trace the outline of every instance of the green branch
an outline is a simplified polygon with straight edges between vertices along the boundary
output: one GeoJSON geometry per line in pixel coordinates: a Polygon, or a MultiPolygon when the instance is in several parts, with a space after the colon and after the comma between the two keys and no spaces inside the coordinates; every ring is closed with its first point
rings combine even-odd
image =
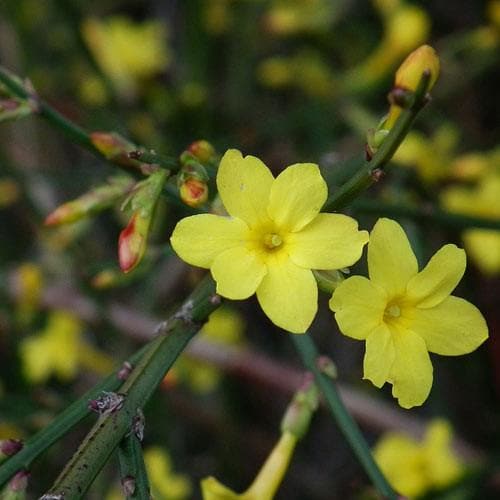
{"type": "Polygon", "coordinates": [[[94,144],[89,133],[79,126],[66,118],[46,102],[39,98],[35,91],[31,88],[29,83],[25,83],[4,68],[0,66],[0,82],[12,96],[26,101],[32,108],[34,113],[43,118],[54,127],[60,130],[69,140],[78,144],[83,147],[96,156],[128,171],[135,165],[133,160],[137,160],[136,170],[142,175],[141,163],[154,164],[167,168],[172,172],[177,171],[180,167],[179,163],[175,158],[157,155],[146,150],[146,148],[133,152],[136,156],[131,156],[131,161],[125,166],[121,158],[116,160],[105,156],[94,144]]]}
{"type": "Polygon", "coordinates": [[[128,378],[115,394],[105,393],[100,400],[94,402],[95,406],[101,408],[101,416],[87,435],[50,490],[51,495],[59,495],[63,498],[81,499],[97,475],[125,435],[131,432],[134,421],[178,356],[196,333],[211,312],[217,308],[220,302],[215,294],[214,282],[208,277],[197,288],[176,314],[160,325],[157,337],[150,342],[143,356],[128,378]]]}
{"type": "Polygon", "coordinates": [[[141,442],[136,433],[131,432],[129,436],[126,436],[120,444],[118,452],[120,467],[120,471],[122,487],[126,496],[127,500],[150,500],[151,497],[148,477],[145,465],[141,442]]]}
{"type": "Polygon", "coordinates": [[[325,399],[327,405],[342,433],[348,442],[356,457],[379,492],[387,499],[397,499],[396,495],[373,459],[371,452],[359,428],[347,410],[332,379],[320,371],[317,365],[319,354],[309,333],[301,335],[292,335],[292,339],[305,367],[314,374],[315,380],[325,399]]]}
{"type": "MultiPolygon", "coordinates": [[[[96,398],[104,391],[116,391],[124,381],[117,377],[118,371],[113,373],[86,393],[62,412],[47,426],[26,442],[22,450],[10,458],[0,466],[0,487],[4,485],[19,469],[29,469],[31,465],[43,452],[60,439],[91,412],[88,407],[88,401],[96,398]]],[[[147,347],[144,347],[133,355],[128,361],[132,365],[138,361],[145,351],[147,347]]]]}
{"type": "Polygon", "coordinates": [[[386,165],[390,160],[405,137],[419,112],[425,105],[428,100],[426,89],[428,88],[431,75],[430,72],[424,72],[417,88],[409,105],[401,114],[380,147],[371,160],[365,161],[359,170],[344,184],[333,194],[328,198],[322,209],[326,211],[334,211],[347,205],[357,197],[363,191],[377,181],[386,165]]]}

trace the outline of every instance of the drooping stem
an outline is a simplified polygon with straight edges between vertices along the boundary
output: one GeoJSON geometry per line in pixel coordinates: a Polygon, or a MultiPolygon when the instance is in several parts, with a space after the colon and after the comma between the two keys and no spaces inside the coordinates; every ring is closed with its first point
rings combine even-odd
{"type": "Polygon", "coordinates": [[[306,368],[313,373],[317,384],[324,397],[326,404],[342,433],[348,442],[356,457],[373,483],[378,490],[385,498],[394,500],[398,497],[394,492],[372,457],[370,450],[359,428],[347,410],[332,379],[325,375],[318,369],[317,362],[319,354],[309,333],[301,335],[292,335],[292,339],[299,354],[306,368]]]}

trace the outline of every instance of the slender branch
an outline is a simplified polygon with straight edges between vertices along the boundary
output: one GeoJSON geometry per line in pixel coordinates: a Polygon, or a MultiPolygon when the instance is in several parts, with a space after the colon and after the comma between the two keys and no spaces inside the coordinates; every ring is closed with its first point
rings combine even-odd
{"type": "Polygon", "coordinates": [[[375,486],[385,498],[396,500],[397,496],[392,489],[372,457],[370,450],[359,428],[347,410],[332,379],[323,374],[318,368],[316,363],[319,355],[309,333],[302,335],[293,335],[292,338],[296,348],[299,353],[306,368],[312,372],[319,387],[323,394],[328,408],[334,417],[340,429],[360,463],[375,486]]]}
{"type": "Polygon", "coordinates": [[[120,471],[122,486],[127,495],[127,500],[150,500],[150,490],[148,477],[145,465],[141,442],[133,431],[130,435],[125,437],[120,445],[118,452],[120,467],[120,471]]]}
{"type": "Polygon", "coordinates": [[[24,83],[4,68],[0,66],[0,81],[11,94],[16,97],[27,101],[33,108],[34,112],[58,129],[72,141],[83,147],[96,156],[109,162],[125,170],[129,171],[133,164],[133,159],[137,159],[137,171],[142,174],[141,163],[154,164],[165,167],[174,172],[178,170],[180,166],[178,161],[174,158],[170,157],[162,156],[142,150],[136,151],[141,157],[140,162],[138,158],[132,158],[129,164],[124,166],[123,159],[118,159],[108,158],[94,146],[90,134],[79,126],[65,117],[49,104],[38,96],[35,91],[31,89],[29,83],[24,83]]]}
{"type": "Polygon", "coordinates": [[[405,137],[419,112],[428,101],[428,97],[426,93],[430,79],[430,72],[424,72],[410,104],[401,114],[380,147],[371,160],[364,162],[358,172],[330,196],[324,205],[323,210],[330,211],[337,210],[347,205],[359,195],[363,191],[379,179],[378,173],[383,170],[405,137]]]}
{"type": "Polygon", "coordinates": [[[350,206],[354,212],[399,217],[406,217],[420,221],[429,221],[445,227],[461,230],[472,228],[478,228],[500,230],[500,219],[489,219],[487,218],[454,213],[444,211],[432,205],[416,206],[389,203],[385,203],[381,201],[374,202],[370,200],[363,199],[354,201],[350,206]]]}
{"type": "Polygon", "coordinates": [[[176,314],[161,324],[158,330],[159,335],[148,344],[146,352],[118,392],[113,394],[115,402],[104,409],[96,423],[87,435],[72,458],[56,480],[48,494],[74,499],[82,498],[94,479],[125,435],[130,432],[133,422],[180,353],[200,328],[210,313],[218,307],[220,301],[215,294],[214,283],[208,276],[196,289],[176,314]]]}

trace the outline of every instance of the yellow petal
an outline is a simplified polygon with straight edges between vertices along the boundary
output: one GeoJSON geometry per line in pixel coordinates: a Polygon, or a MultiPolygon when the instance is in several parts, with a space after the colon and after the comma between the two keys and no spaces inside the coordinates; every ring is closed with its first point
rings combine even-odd
{"type": "Polygon", "coordinates": [[[217,173],[217,185],[219,194],[226,209],[229,214],[242,220],[252,227],[268,219],[266,210],[269,200],[269,195],[274,178],[271,172],[261,160],[252,156],[243,157],[239,150],[231,149],[224,154],[217,173]]]}
{"type": "Polygon", "coordinates": [[[319,215],[300,231],[290,234],[287,239],[287,250],[292,261],[299,266],[311,269],[340,269],[354,264],[361,256],[363,247],[368,241],[368,233],[364,231],[358,231],[358,224],[355,219],[341,214],[324,214],[319,215]]]}
{"type": "Polygon", "coordinates": [[[424,269],[410,280],[407,287],[407,297],[411,300],[416,302],[419,308],[427,308],[434,307],[450,295],[464,274],[466,265],[466,256],[464,250],[452,244],[447,244],[440,249],[431,259],[424,269]]]}
{"type": "Polygon", "coordinates": [[[480,270],[484,273],[490,275],[498,274],[500,271],[500,231],[481,229],[472,229],[464,232],[463,239],[468,254],[480,270]]]}
{"type": "Polygon", "coordinates": [[[244,299],[254,294],[266,273],[266,266],[256,254],[248,250],[242,246],[238,246],[227,250],[219,255],[214,261],[211,267],[211,272],[213,277],[217,284],[216,292],[224,297],[235,300],[240,299],[244,299]]]}
{"type": "Polygon", "coordinates": [[[381,325],[369,334],[366,340],[366,350],[364,358],[364,374],[363,378],[371,381],[378,388],[382,387],[387,380],[395,357],[395,350],[390,329],[384,324],[381,325]]]}
{"type": "Polygon", "coordinates": [[[203,500],[235,500],[242,499],[244,496],[237,494],[219,482],[213,477],[208,477],[201,480],[201,485],[203,500]]]}
{"type": "Polygon", "coordinates": [[[407,237],[403,229],[396,221],[385,218],[380,218],[376,223],[371,233],[368,248],[368,265],[370,280],[384,288],[388,293],[390,298],[405,292],[408,281],[418,273],[418,264],[407,237]]]}
{"type": "Polygon", "coordinates": [[[431,389],[433,377],[433,368],[426,347],[424,340],[418,335],[411,331],[408,330],[404,331],[398,331],[393,337],[394,345],[396,352],[396,356],[391,370],[389,382],[393,384],[392,395],[397,398],[400,406],[407,409],[422,405],[427,398],[431,389]]]}
{"type": "Polygon", "coordinates": [[[267,211],[271,219],[281,227],[289,231],[298,231],[310,222],[317,216],[327,197],[327,186],[321,174],[317,165],[308,163],[291,165],[281,172],[274,182],[271,188],[269,203],[267,211]]]}
{"type": "Polygon", "coordinates": [[[176,226],[170,240],[173,248],[180,258],[192,265],[209,269],[215,258],[224,251],[242,245],[248,231],[246,224],[240,220],[208,214],[201,214],[182,219],[176,226]]]}
{"type": "Polygon", "coordinates": [[[474,350],[488,338],[488,329],[485,321],[481,313],[474,305],[463,299],[453,296],[448,297],[436,307],[424,309],[416,308],[411,328],[416,333],[424,340],[429,351],[443,355],[460,355],[469,353],[474,350]]]}
{"type": "Polygon", "coordinates": [[[257,298],[266,315],[278,326],[293,333],[304,333],[312,322],[317,310],[317,285],[312,271],[299,267],[285,257],[270,256],[267,261],[268,271],[257,290],[257,298]]]}
{"type": "Polygon", "coordinates": [[[345,335],[360,340],[364,339],[382,323],[384,311],[387,304],[386,292],[374,284],[364,277],[358,276],[353,276],[340,284],[335,290],[329,304],[330,308],[335,314],[335,318],[339,326],[341,332],[345,335]]]}

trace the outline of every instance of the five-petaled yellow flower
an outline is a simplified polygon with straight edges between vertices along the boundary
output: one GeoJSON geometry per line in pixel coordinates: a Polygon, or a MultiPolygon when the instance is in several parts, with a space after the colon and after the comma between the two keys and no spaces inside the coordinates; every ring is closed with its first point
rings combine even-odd
{"type": "Polygon", "coordinates": [[[366,340],[366,351],[364,359],[364,377],[380,388],[386,381],[392,384],[392,393],[402,407],[407,408],[420,405],[426,400],[432,386],[433,370],[428,352],[444,355],[459,355],[471,352],[487,339],[488,331],[484,318],[475,306],[463,299],[450,295],[463,275],[466,264],[465,252],[452,244],[445,245],[433,256],[425,268],[419,272],[416,258],[402,227],[393,220],[382,218],[373,227],[368,246],[368,266],[370,279],[359,276],[349,278],[340,284],[333,294],[330,305],[342,333],[358,340],[366,340]]]}
{"type": "Polygon", "coordinates": [[[429,491],[444,488],[457,481],[465,473],[465,466],[452,449],[452,430],[448,422],[442,419],[435,419],[428,425],[423,440],[417,441],[403,433],[391,432],[384,435],[374,448],[373,453],[375,460],[390,483],[397,492],[411,499],[419,497],[429,491]]]}
{"type": "Polygon", "coordinates": [[[190,264],[209,269],[217,284],[217,293],[229,299],[245,299],[256,293],[258,301],[266,314],[275,324],[291,332],[302,333],[309,327],[316,313],[318,289],[312,269],[337,269],[352,265],[360,258],[363,245],[368,241],[368,232],[357,230],[357,222],[352,218],[339,214],[319,213],[327,197],[327,186],[316,164],[293,164],[275,178],[262,161],[252,156],[243,157],[238,150],[228,150],[222,159],[217,176],[217,187],[222,201],[230,217],[202,214],[185,218],[178,223],[171,238],[172,246],[181,258],[190,264]]]}

